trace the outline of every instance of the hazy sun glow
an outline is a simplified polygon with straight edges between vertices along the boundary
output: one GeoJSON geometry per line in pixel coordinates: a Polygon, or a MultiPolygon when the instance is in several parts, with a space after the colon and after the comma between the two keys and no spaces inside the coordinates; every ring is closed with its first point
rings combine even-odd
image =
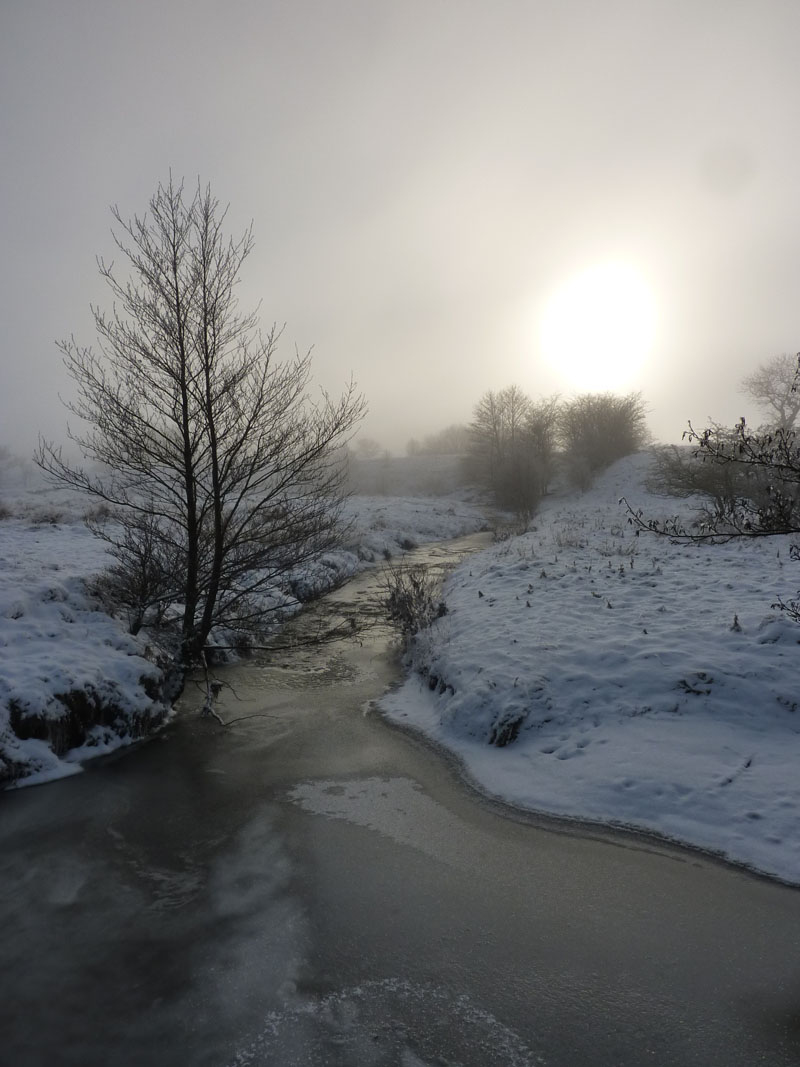
{"type": "Polygon", "coordinates": [[[610,262],[591,267],[574,276],[554,291],[546,303],[540,322],[539,337],[542,354],[568,385],[579,391],[613,391],[634,386],[640,369],[651,349],[655,333],[655,306],[652,293],[646,281],[636,269],[624,263],[610,262]]]}

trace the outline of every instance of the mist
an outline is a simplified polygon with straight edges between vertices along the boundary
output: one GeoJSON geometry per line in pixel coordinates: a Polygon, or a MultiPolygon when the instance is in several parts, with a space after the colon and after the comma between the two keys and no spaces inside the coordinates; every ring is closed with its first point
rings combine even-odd
{"type": "MultiPolygon", "coordinates": [[[[127,9],[86,0],[65,6],[50,2],[12,6],[4,12],[0,71],[3,99],[2,237],[0,443],[29,456],[39,432],[62,440],[66,419],[59,397],[72,395],[54,341],[74,334],[80,344],[94,341],[89,304],[109,304],[94,257],[114,257],[109,206],[117,203],[124,217],[143,212],[158,183],[172,174],[205,183],[231,208],[225,224],[236,234],[253,220],[257,247],[243,270],[242,307],[260,306],[263,324],[285,323],[281,354],[313,348],[316,381],[334,392],[352,375],[370,404],[363,431],[393,452],[452,423],[466,421],[482,393],[517,383],[530,396],[574,395],[587,389],[641,390],[656,439],[677,441],[688,420],[731,423],[745,412],[739,381],[765,359],[798,349],[799,223],[795,207],[800,161],[794,127],[800,96],[794,56],[800,13],[794,2],[716,5],[673,2],[536,5],[513,2],[450,5],[327,3],[142,4],[127,9]],[[619,334],[620,321],[603,322],[555,359],[544,350],[540,325],[555,295],[582,273],[621,264],[639,278],[652,300],[652,332],[646,340],[619,334]]],[[[627,322],[624,292],[608,294],[627,322]]],[[[587,317],[578,303],[566,317],[587,317]]]]}
{"type": "Polygon", "coordinates": [[[20,0],[0,4],[0,792],[0,946],[2,1059],[13,1064],[461,1064],[465,1067],[574,1064],[800,1064],[796,944],[800,918],[800,700],[797,695],[800,535],[799,358],[800,0],[146,0],[20,0]]]}

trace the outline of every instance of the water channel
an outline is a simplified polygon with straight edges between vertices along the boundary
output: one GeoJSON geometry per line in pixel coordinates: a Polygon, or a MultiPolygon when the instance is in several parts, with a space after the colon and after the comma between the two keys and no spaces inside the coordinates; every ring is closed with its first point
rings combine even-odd
{"type": "MultiPolygon", "coordinates": [[[[413,736],[386,725],[369,703],[400,675],[390,634],[377,626],[369,637],[228,668],[220,713],[239,722],[226,729],[196,714],[203,697],[188,691],[180,715],[159,737],[70,779],[0,796],[0,1063],[17,1067],[175,1065],[301,1067],[613,1067],[738,1067],[800,1065],[800,893],[700,855],[638,837],[578,829],[507,811],[471,792],[451,762],[413,736]]],[[[320,611],[350,610],[374,595],[375,575],[363,575],[320,605],[320,611]]],[[[468,539],[426,550],[427,560],[437,566],[478,542],[468,539]]]]}

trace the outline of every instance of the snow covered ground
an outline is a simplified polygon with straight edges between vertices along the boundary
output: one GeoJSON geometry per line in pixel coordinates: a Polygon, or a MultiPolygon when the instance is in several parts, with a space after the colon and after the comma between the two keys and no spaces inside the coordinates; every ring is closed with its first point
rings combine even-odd
{"type": "Polygon", "coordinates": [[[800,694],[798,690],[800,627],[770,607],[780,597],[793,596],[800,583],[800,565],[789,560],[789,537],[775,537],[716,545],[677,546],[649,533],[637,537],[619,500],[624,496],[650,518],[688,511],[688,502],[649,495],[642,483],[651,459],[645,453],[616,463],[591,490],[548,499],[534,520],[535,528],[467,560],[449,579],[444,592],[450,612],[418,639],[413,655],[428,677],[414,674],[381,702],[389,718],[418,728],[455,753],[480,788],[522,807],[565,816],[638,827],[722,853],[733,860],[800,884],[800,694]]]}
{"type": "MultiPolygon", "coordinates": [[[[168,709],[155,705],[145,688],[147,678],[155,684],[159,670],[143,656],[143,643],[129,636],[120,623],[98,610],[86,594],[82,580],[102,569],[105,557],[103,549],[81,521],[39,523],[34,509],[28,517],[0,521],[0,782],[8,775],[9,765],[28,785],[79,771],[79,760],[105,752],[136,739],[137,726],[151,719],[164,720],[168,709]],[[83,745],[70,748],[60,759],[46,740],[30,737],[20,740],[12,728],[14,713],[63,724],[55,729],[69,731],[68,715],[60,696],[80,692],[91,695],[99,702],[117,709],[114,724],[92,726],[83,745]]],[[[59,516],[71,514],[60,509],[59,516]]]]}
{"type": "MultiPolygon", "coordinates": [[[[533,810],[644,828],[709,849],[800,884],[800,694],[797,687],[800,628],[770,606],[800,586],[800,566],[789,559],[789,537],[706,545],[675,546],[650,534],[635,535],[619,497],[655,517],[686,510],[688,503],[650,495],[642,485],[650,457],[641,454],[614,465],[588,492],[558,495],[545,502],[531,531],[472,557],[450,577],[445,591],[450,613],[418,640],[415,655],[429,677],[414,675],[382,701],[387,716],[421,729],[458,755],[473,778],[486,791],[533,810]]],[[[133,639],[85,595],[84,579],[103,569],[104,550],[82,523],[82,503],[63,493],[28,491],[4,502],[12,515],[0,522],[0,758],[23,765],[26,784],[75,772],[80,760],[132,740],[122,727],[95,727],[86,745],[59,757],[41,740],[18,741],[9,726],[9,707],[56,716],[64,712],[55,695],[78,689],[94,691],[132,721],[152,707],[144,685],[157,671],[143,655],[145,639],[133,639]]],[[[347,548],[330,555],[297,583],[314,590],[421,542],[460,536],[485,524],[480,510],[451,498],[408,499],[355,497],[347,507],[353,524],[347,548]]]]}
{"type": "Polygon", "coordinates": [[[486,513],[474,505],[452,497],[403,497],[354,495],[346,501],[342,517],[349,528],[342,549],[327,553],[313,566],[304,568],[292,581],[292,587],[303,600],[326,590],[362,570],[371,563],[381,563],[425,543],[459,537],[487,527],[486,513]]]}
{"type": "MultiPolygon", "coordinates": [[[[105,547],[83,525],[87,501],[62,490],[36,488],[3,495],[0,525],[0,780],[20,776],[20,784],[37,783],[78,771],[82,760],[134,741],[147,725],[147,717],[162,721],[169,709],[154,704],[147,691],[158,678],[159,670],[146,656],[147,634],[134,638],[127,634],[124,623],[107,615],[87,595],[84,581],[102,570],[106,563],[105,547]],[[80,746],[71,744],[70,734],[81,727],[80,716],[93,713],[73,696],[71,712],[62,698],[69,694],[85,694],[106,709],[107,724],[93,726],[80,746]],[[60,756],[44,739],[19,738],[13,729],[15,718],[34,716],[58,737],[60,756]]],[[[354,497],[348,502],[346,516],[352,523],[345,548],[327,555],[314,567],[294,576],[293,589],[274,592],[290,612],[300,606],[294,594],[301,597],[320,592],[375,561],[382,561],[422,542],[455,537],[486,526],[485,514],[474,506],[451,498],[399,499],[384,497],[354,497]]]]}

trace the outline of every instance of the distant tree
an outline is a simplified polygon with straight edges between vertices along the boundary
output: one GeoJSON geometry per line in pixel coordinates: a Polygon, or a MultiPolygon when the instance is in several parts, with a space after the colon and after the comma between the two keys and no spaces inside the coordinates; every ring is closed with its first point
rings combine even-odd
{"type": "Polygon", "coordinates": [[[0,484],[15,481],[21,481],[27,484],[31,467],[30,461],[23,458],[7,446],[0,445],[0,484]]]}
{"type": "Polygon", "coordinates": [[[437,432],[425,436],[422,441],[417,443],[419,453],[431,455],[462,455],[468,452],[471,440],[470,428],[466,425],[460,424],[452,424],[437,432]]]}
{"type": "Polygon", "coordinates": [[[571,480],[581,486],[587,486],[595,473],[619,459],[640,450],[647,441],[646,408],[640,393],[632,393],[621,396],[609,393],[597,393],[578,396],[562,405],[559,414],[560,437],[571,480]]]}
{"type": "Polygon", "coordinates": [[[376,458],[381,454],[382,450],[380,443],[375,439],[371,437],[361,435],[356,440],[354,444],[354,450],[355,454],[358,459],[372,459],[376,458]]]}
{"type": "Polygon", "coordinates": [[[559,438],[559,422],[561,402],[558,396],[554,395],[531,404],[526,420],[526,431],[530,449],[535,460],[534,467],[538,496],[546,495],[556,467],[559,438]]]}
{"type": "Polygon", "coordinates": [[[483,394],[475,406],[471,426],[471,453],[474,470],[480,480],[491,486],[497,485],[497,476],[505,457],[507,436],[505,422],[505,404],[501,394],[490,390],[483,394]]]}
{"type": "Polygon", "coordinates": [[[530,399],[516,386],[511,386],[499,392],[489,391],[482,396],[476,405],[471,426],[471,452],[475,473],[493,492],[498,503],[518,511],[529,511],[534,504],[531,480],[525,475],[526,455],[523,443],[523,426],[530,407],[530,399]]]}
{"type": "Polygon", "coordinates": [[[744,394],[756,403],[766,417],[767,428],[789,430],[794,428],[800,414],[800,389],[798,389],[798,370],[800,366],[800,353],[794,356],[784,354],[775,356],[763,363],[751,374],[742,379],[741,389],[744,394]]]}
{"type": "Polygon", "coordinates": [[[470,431],[470,470],[472,475],[492,490],[498,503],[522,514],[530,514],[546,489],[552,466],[558,405],[557,400],[543,401],[535,404],[516,385],[497,392],[489,391],[482,396],[476,405],[470,431]]]}
{"type": "Polygon", "coordinates": [[[84,427],[70,434],[88,465],[73,465],[52,442],[41,440],[36,460],[43,469],[67,485],[91,494],[107,505],[107,518],[96,521],[94,530],[109,544],[114,563],[110,583],[129,610],[134,629],[149,615],[157,622],[169,603],[178,614],[170,697],[180,691],[186,669],[201,661],[215,627],[238,641],[264,632],[276,607],[275,589],[294,569],[336,544],[345,470],[337,450],[360,420],[365,405],[351,384],[337,400],[324,395],[316,404],[308,396],[310,355],[277,361],[278,330],[260,335],[255,313],[240,313],[234,289],[253,244],[251,228],[235,240],[222,231],[226,213],[207,188],[188,196],[171,180],[150,199],[149,213],[126,222],[115,207],[115,240],[126,274],[100,259],[99,267],[114,300],[110,314],[93,308],[98,351],[69,340],[60,345],[79,398],[68,406],[84,427]]]}

